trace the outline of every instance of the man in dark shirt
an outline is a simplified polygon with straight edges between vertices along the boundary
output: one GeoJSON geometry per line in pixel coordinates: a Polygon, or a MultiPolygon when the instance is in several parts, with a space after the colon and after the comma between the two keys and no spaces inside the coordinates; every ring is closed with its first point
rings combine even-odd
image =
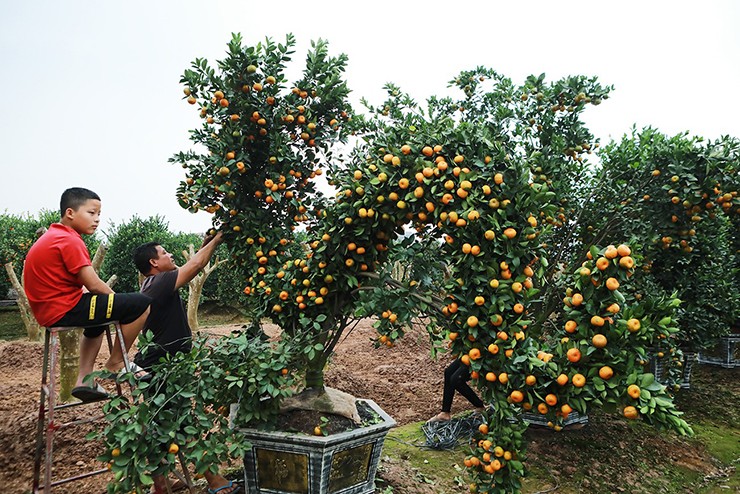
{"type": "MultiPolygon", "coordinates": [[[[168,253],[159,243],[153,242],[142,244],[134,250],[134,262],[141,273],[146,277],[140,291],[152,299],[149,316],[144,329],[153,332],[153,344],[136,354],[134,360],[137,365],[149,371],[165,355],[191,351],[192,335],[188,322],[184,303],[178,290],[188,284],[207,264],[222,241],[222,235],[220,231],[215,236],[206,236],[200,249],[180,268],[175,264],[172,254],[168,253]]],[[[235,494],[242,489],[220,475],[205,472],[205,476],[209,486],[208,492],[223,494],[235,494]]],[[[154,493],[166,492],[165,478],[157,476],[155,480],[154,493]]]]}

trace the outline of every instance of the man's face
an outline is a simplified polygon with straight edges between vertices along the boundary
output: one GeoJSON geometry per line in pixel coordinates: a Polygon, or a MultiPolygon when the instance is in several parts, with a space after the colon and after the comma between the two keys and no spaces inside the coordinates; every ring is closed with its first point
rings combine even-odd
{"type": "Polygon", "coordinates": [[[76,210],[68,208],[65,213],[65,218],[68,222],[67,224],[76,231],[81,234],[85,234],[89,235],[94,233],[98,226],[100,221],[101,207],[101,201],[94,199],[89,199],[76,210]]]}
{"type": "Polygon", "coordinates": [[[177,267],[174,261],[173,255],[167,252],[160,244],[156,246],[157,255],[156,259],[152,260],[153,266],[161,272],[170,271],[177,269],[177,267]]]}

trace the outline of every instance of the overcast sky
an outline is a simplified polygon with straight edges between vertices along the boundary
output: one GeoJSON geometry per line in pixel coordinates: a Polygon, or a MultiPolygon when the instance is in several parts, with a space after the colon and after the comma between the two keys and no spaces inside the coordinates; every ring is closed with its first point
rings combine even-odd
{"type": "Polygon", "coordinates": [[[345,52],[349,57],[347,76],[356,108],[361,95],[379,104],[385,82],[395,82],[418,100],[446,91],[446,83],[461,70],[484,65],[521,83],[527,75],[545,73],[550,81],[566,75],[598,76],[602,83],[616,86],[611,98],[585,115],[592,130],[603,142],[619,138],[633,126],[653,126],[670,135],[685,131],[714,139],[726,134],[740,137],[740,1],[570,1],[548,0],[508,1],[294,1],[210,0],[196,1],[0,0],[0,93],[3,97],[0,121],[0,212],[30,213],[57,208],[61,192],[72,185],[90,188],[103,197],[103,231],[134,216],[164,215],[173,231],[202,232],[211,224],[208,213],[190,214],[178,207],[174,193],[184,171],[166,162],[173,153],[189,149],[188,130],[201,124],[196,111],[183,101],[179,77],[196,56],[215,61],[223,57],[232,32],[240,32],[250,45],[269,37],[282,42],[289,31],[297,36],[296,68],[302,63],[311,39],[328,39],[331,53],[345,52]]]}

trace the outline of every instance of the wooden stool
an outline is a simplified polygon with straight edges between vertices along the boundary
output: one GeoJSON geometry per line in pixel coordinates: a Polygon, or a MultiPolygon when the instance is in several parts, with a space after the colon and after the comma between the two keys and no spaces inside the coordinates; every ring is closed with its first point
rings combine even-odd
{"type": "MultiPolygon", "coordinates": [[[[108,472],[107,468],[89,472],[55,481],[52,481],[53,447],[55,433],[61,429],[72,426],[79,425],[99,420],[102,416],[62,423],[54,422],[54,411],[89,404],[91,403],[77,402],[57,405],[56,387],[57,371],[57,364],[59,349],[59,333],[80,328],[74,327],[51,327],[46,329],[45,335],[44,354],[37,431],[32,493],[37,494],[42,491],[46,494],[50,494],[53,486],[75,481],[108,472]],[[45,461],[44,484],[40,486],[40,473],[44,443],[45,445],[45,461]]],[[[114,326],[118,342],[121,347],[125,369],[130,372],[130,366],[120,325],[116,320],[108,324],[105,332],[108,344],[109,351],[113,351],[113,341],[110,328],[114,326]]],[[[120,396],[122,392],[120,383],[116,381],[117,394],[120,396]]]]}

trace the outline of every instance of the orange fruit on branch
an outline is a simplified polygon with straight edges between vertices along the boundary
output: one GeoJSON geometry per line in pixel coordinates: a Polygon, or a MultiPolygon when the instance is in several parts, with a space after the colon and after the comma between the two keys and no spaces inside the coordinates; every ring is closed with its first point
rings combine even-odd
{"type": "Polygon", "coordinates": [[[597,348],[602,348],[606,347],[607,343],[607,339],[604,335],[600,334],[597,334],[593,336],[592,341],[593,346],[597,348]]]}
{"type": "Polygon", "coordinates": [[[614,373],[613,369],[611,367],[607,366],[602,366],[599,370],[599,375],[603,380],[607,380],[613,377],[614,373]]]}
{"type": "Polygon", "coordinates": [[[579,362],[581,359],[582,355],[581,351],[577,348],[570,348],[566,353],[567,358],[570,362],[575,363],[579,362]]]}
{"type": "Polygon", "coordinates": [[[628,386],[627,391],[628,395],[632,398],[635,399],[639,399],[641,395],[641,390],[639,386],[635,384],[631,384],[633,385],[628,386]]]}

